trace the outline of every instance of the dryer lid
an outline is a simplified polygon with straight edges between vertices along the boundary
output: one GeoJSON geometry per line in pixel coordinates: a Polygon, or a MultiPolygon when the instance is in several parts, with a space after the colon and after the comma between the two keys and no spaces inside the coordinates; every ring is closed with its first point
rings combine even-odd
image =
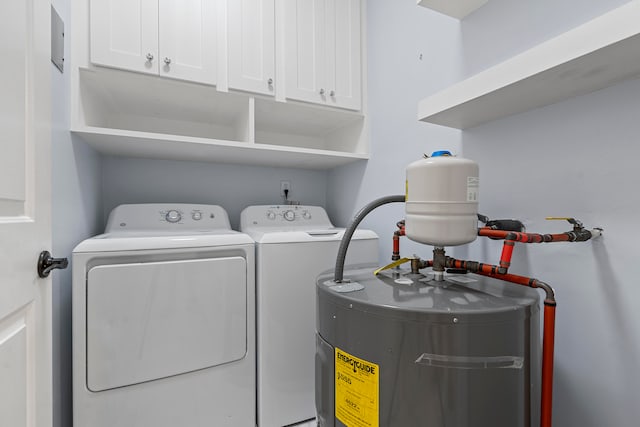
{"type": "Polygon", "coordinates": [[[110,233],[99,235],[81,242],[74,249],[72,253],[107,252],[170,249],[205,249],[209,247],[244,245],[253,245],[254,241],[246,234],[230,230],[221,230],[217,231],[206,231],[186,233],[146,233],[142,232],[134,233],[110,233]]]}

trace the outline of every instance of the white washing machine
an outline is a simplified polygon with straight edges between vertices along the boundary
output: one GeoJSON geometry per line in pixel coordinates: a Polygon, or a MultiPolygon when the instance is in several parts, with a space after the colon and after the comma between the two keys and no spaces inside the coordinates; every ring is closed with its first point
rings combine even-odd
{"type": "Polygon", "coordinates": [[[255,273],[254,242],[248,235],[231,230],[227,213],[220,206],[176,204],[121,205],[111,212],[105,233],[80,243],[73,252],[73,406],[75,427],[136,427],[215,426],[254,427],[255,423],[255,273]]]}
{"type": "MultiPolygon", "coordinates": [[[[280,427],[298,423],[315,418],[316,291],[315,286],[316,278],[321,272],[334,267],[339,246],[344,230],[334,228],[324,208],[315,206],[249,206],[241,214],[241,229],[256,241],[257,344],[257,417],[258,427],[280,427]]],[[[356,230],[348,250],[347,264],[378,263],[378,237],[374,232],[367,230],[356,230]]]]}

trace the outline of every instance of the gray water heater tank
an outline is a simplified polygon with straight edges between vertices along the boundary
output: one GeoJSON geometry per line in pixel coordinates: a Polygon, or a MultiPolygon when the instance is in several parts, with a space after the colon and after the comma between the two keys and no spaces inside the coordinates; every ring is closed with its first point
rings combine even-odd
{"type": "Polygon", "coordinates": [[[398,280],[397,273],[373,276],[374,266],[355,266],[344,271],[351,283],[335,284],[331,273],[321,276],[317,283],[317,305],[316,402],[319,426],[380,427],[537,427],[539,420],[540,339],[539,332],[539,297],[535,290],[494,279],[473,275],[448,276],[445,282],[421,282],[414,277],[410,285],[406,276],[398,280]]]}

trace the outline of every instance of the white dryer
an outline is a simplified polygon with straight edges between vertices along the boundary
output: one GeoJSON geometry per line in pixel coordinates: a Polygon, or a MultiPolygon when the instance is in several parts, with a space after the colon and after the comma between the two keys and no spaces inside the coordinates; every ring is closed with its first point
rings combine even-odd
{"type": "MultiPolygon", "coordinates": [[[[256,241],[257,344],[258,361],[257,366],[257,426],[262,427],[279,427],[291,425],[315,418],[316,288],[316,279],[320,273],[334,267],[339,246],[344,230],[333,227],[323,207],[278,205],[274,206],[249,206],[241,214],[241,229],[256,241]]],[[[378,237],[374,232],[367,230],[356,230],[348,250],[347,264],[378,263],[378,237]]]]}
{"type": "Polygon", "coordinates": [[[73,251],[73,395],[74,427],[193,427],[216,426],[255,427],[255,271],[254,242],[249,236],[231,230],[227,214],[220,206],[175,204],[120,205],[111,212],[105,233],[80,243],[73,251]]]}

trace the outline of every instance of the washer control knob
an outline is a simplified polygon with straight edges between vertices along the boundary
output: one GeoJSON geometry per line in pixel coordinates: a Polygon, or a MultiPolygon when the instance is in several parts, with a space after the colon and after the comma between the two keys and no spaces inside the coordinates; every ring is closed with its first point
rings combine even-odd
{"type": "Polygon", "coordinates": [[[268,211],[266,215],[268,220],[275,220],[276,218],[276,214],[272,211],[268,211]]]}
{"type": "Polygon", "coordinates": [[[179,222],[182,218],[181,214],[179,211],[175,210],[168,210],[165,216],[166,221],[171,223],[175,223],[179,222]]]}
{"type": "Polygon", "coordinates": [[[199,211],[193,211],[192,214],[192,219],[196,221],[198,221],[202,219],[202,213],[199,211]]]}
{"type": "Polygon", "coordinates": [[[302,215],[305,220],[309,220],[313,217],[312,216],[310,212],[305,210],[306,211],[303,211],[302,215]]]}
{"type": "Polygon", "coordinates": [[[288,210],[283,213],[283,215],[284,219],[288,221],[294,221],[295,219],[295,214],[292,210],[288,210]]]}

